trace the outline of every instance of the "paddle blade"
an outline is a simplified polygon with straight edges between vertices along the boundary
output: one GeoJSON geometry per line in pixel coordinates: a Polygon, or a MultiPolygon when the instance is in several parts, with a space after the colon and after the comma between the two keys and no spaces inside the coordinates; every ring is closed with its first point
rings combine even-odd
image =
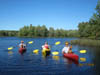
{"type": "Polygon", "coordinates": [[[80,53],[86,53],[86,50],[80,50],[80,53]]]}
{"type": "Polygon", "coordinates": [[[28,41],[28,44],[32,44],[33,42],[34,41],[30,41],[29,43],[28,41]]]}
{"type": "Polygon", "coordinates": [[[12,50],[13,48],[14,47],[9,47],[8,50],[12,50]]]}
{"type": "Polygon", "coordinates": [[[59,41],[55,43],[55,45],[59,45],[60,43],[60,41],[59,41]]]}
{"type": "Polygon", "coordinates": [[[37,49],[36,49],[32,51],[34,52],[32,53],[36,53],[37,54],[39,50],[37,49]]]}
{"type": "Polygon", "coordinates": [[[52,52],[53,55],[58,55],[60,53],[58,52],[52,52]]]}

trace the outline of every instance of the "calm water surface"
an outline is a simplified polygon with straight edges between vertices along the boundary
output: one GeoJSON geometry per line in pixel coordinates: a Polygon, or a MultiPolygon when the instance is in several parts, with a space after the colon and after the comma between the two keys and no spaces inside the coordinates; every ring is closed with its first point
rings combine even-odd
{"type": "Polygon", "coordinates": [[[26,38],[8,37],[0,37],[0,75],[100,75],[100,64],[99,66],[100,62],[100,48],[94,47],[88,47],[76,45],[72,45],[73,47],[73,49],[72,49],[75,54],[79,55],[79,58],[85,58],[85,60],[79,60],[79,64],[77,64],[73,61],[70,60],[63,57],[61,51],[64,46],[64,42],[67,41],[71,42],[69,41],[77,39],[79,38],[26,38]],[[59,55],[55,56],[54,56],[51,54],[50,56],[44,57],[41,52],[41,46],[45,43],[43,42],[48,41],[48,43],[52,46],[51,51],[51,52],[56,51],[60,52],[59,53],[59,55]],[[33,40],[34,42],[33,44],[27,45],[27,51],[22,55],[18,52],[18,48],[17,45],[21,42],[19,41],[24,40],[26,44],[26,42],[31,41],[33,40]],[[87,50],[87,53],[83,54],[80,53],[79,50],[83,50],[83,49],[87,50]],[[39,49],[39,53],[38,54],[34,54],[32,50],[39,49]],[[61,43],[60,45],[56,46],[53,44],[58,41],[62,42],[61,43]],[[12,46],[16,47],[12,50],[8,51],[7,48],[12,46]]]}

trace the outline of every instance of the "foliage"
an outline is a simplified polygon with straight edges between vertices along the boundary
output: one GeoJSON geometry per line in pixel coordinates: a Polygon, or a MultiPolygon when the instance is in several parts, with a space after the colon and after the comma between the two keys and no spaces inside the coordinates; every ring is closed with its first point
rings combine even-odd
{"type": "Polygon", "coordinates": [[[20,29],[18,35],[19,33],[19,37],[79,37],[78,31],[76,30],[71,30],[57,29],[55,31],[55,29],[51,27],[48,29],[47,28],[45,25],[39,26],[41,25],[36,26],[32,26],[32,24],[29,25],[31,26],[24,26],[24,27],[20,29]]]}
{"type": "Polygon", "coordinates": [[[4,30],[0,30],[0,36],[17,36],[18,32],[19,31],[10,31],[4,30]]]}
{"type": "Polygon", "coordinates": [[[90,20],[88,21],[90,22],[84,22],[78,24],[80,25],[78,25],[80,37],[86,37],[96,39],[100,39],[100,0],[98,0],[98,2],[96,8],[96,13],[94,13],[90,20]]]}

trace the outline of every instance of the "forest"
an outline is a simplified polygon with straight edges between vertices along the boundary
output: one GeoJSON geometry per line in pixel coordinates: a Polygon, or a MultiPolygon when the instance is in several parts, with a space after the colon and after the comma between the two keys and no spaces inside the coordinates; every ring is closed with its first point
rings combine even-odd
{"type": "Polygon", "coordinates": [[[79,23],[78,28],[78,30],[80,37],[83,37],[95,39],[100,39],[100,0],[98,0],[98,2],[96,8],[95,7],[96,13],[93,14],[93,15],[88,22],[83,22],[79,23]]]}
{"type": "Polygon", "coordinates": [[[45,25],[39,26],[41,25],[35,26],[34,26],[31,24],[27,26],[26,25],[23,27],[18,30],[20,31],[13,31],[1,30],[0,32],[0,36],[11,36],[24,37],[79,37],[78,30],[69,30],[59,29],[55,29],[52,27],[51,27],[48,29],[45,25]]]}
{"type": "Polygon", "coordinates": [[[41,25],[36,26],[32,26],[32,24],[29,25],[31,26],[25,26],[19,30],[18,36],[21,37],[21,36],[28,37],[78,37],[79,35],[78,36],[78,31],[76,30],[71,30],[57,29],[56,30],[52,27],[51,26],[48,30],[47,27],[45,25],[39,26],[41,25]]]}
{"type": "Polygon", "coordinates": [[[92,15],[94,16],[91,16],[90,20],[87,22],[80,22],[78,25],[78,30],[71,30],[57,29],[52,28],[54,27],[47,28],[46,25],[42,25],[42,26],[39,25],[35,26],[31,24],[29,25],[23,25],[25,26],[21,28],[17,31],[0,30],[0,36],[11,36],[26,37],[74,37],[87,38],[96,39],[100,39],[100,0],[98,0],[98,2],[95,9],[97,11],[92,15]]]}
{"type": "Polygon", "coordinates": [[[17,36],[18,35],[18,31],[12,30],[0,30],[0,36],[4,37],[5,36],[17,36]]]}

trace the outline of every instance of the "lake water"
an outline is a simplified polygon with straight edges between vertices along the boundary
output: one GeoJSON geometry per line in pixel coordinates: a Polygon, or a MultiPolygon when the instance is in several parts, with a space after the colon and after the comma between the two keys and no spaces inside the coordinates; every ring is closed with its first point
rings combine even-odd
{"type": "Polygon", "coordinates": [[[94,47],[90,47],[75,45],[71,45],[73,46],[72,50],[75,54],[79,55],[79,62],[77,65],[75,62],[68,59],[64,58],[61,52],[62,48],[64,47],[64,43],[65,41],[69,41],[77,39],[79,38],[26,38],[8,37],[0,37],[0,75],[100,75],[100,66],[99,68],[100,60],[100,48],[94,47]],[[51,54],[50,56],[44,57],[41,52],[42,48],[41,47],[44,43],[45,41],[49,41],[48,42],[51,46],[51,52],[58,51],[60,55],[54,56],[51,54]],[[34,43],[32,44],[28,44],[27,46],[27,50],[22,56],[18,51],[19,48],[17,47],[21,40],[25,41],[25,43],[30,41],[34,41],[34,43]],[[38,54],[34,54],[32,50],[39,49],[39,53],[38,54]],[[81,50],[87,50],[87,53],[83,54],[79,52],[81,50]],[[6,49],[12,46],[16,47],[15,48],[9,51],[6,49]],[[53,44],[58,41],[62,42],[61,43],[61,44],[56,46],[56,45],[53,44]],[[85,60],[80,60],[80,58],[85,58],[85,60]]]}

